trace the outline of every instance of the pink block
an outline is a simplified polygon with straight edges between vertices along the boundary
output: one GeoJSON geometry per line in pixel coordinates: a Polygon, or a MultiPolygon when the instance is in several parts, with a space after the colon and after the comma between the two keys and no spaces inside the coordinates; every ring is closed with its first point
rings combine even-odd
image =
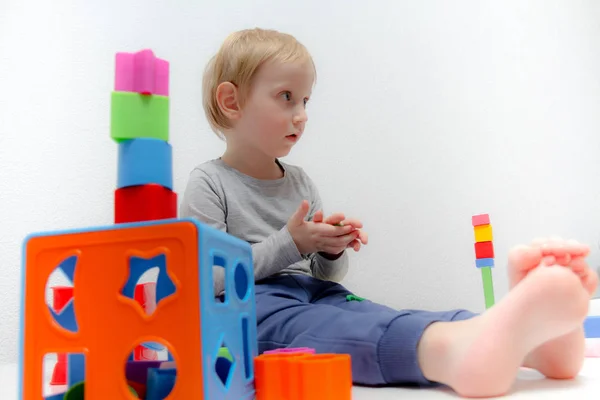
{"type": "Polygon", "coordinates": [[[116,54],[115,85],[115,91],[135,92],[148,95],[152,94],[165,96],[169,96],[169,63],[165,60],[155,57],[153,51],[148,49],[133,53],[120,52],[116,54]]]}
{"type": "Polygon", "coordinates": [[[303,347],[304,348],[284,348],[267,351],[266,351],[262,354],[275,354],[288,353],[286,354],[295,353],[300,353],[315,354],[315,349],[303,347]]]}
{"type": "Polygon", "coordinates": [[[472,225],[474,226],[478,226],[490,224],[490,219],[488,214],[479,214],[481,215],[476,215],[472,217],[472,225]]]}

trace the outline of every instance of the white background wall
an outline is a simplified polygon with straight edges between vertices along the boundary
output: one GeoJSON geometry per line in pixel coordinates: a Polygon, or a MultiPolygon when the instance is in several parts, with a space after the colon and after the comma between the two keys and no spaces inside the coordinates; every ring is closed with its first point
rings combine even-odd
{"type": "Polygon", "coordinates": [[[302,164],[319,185],[328,211],[342,211],[363,219],[372,243],[352,258],[353,266],[345,283],[360,295],[398,307],[437,309],[464,307],[479,311],[483,309],[482,281],[474,265],[471,215],[482,212],[491,214],[499,266],[494,275],[497,298],[506,294],[505,264],[508,247],[539,235],[554,234],[577,238],[594,246],[589,262],[599,265],[600,213],[600,3],[592,1],[406,1],[402,2],[328,1],[137,1],[107,0],[100,2],[4,0],[0,6],[0,362],[16,362],[21,242],[28,232],[111,224],[116,171],[116,145],[109,138],[109,101],[114,75],[114,52],[150,48],[171,62],[171,141],[174,147],[175,189],[181,194],[192,166],[220,154],[224,146],[209,130],[201,108],[201,75],[204,65],[230,31],[248,27],[270,27],[294,34],[311,49],[318,67],[319,79],[310,107],[307,134],[287,161],[302,164]]]}

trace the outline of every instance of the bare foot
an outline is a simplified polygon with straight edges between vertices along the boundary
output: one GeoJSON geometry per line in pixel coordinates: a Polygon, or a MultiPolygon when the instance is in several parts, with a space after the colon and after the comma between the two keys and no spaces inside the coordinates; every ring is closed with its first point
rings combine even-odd
{"type": "MultiPolygon", "coordinates": [[[[527,355],[542,344],[573,331],[581,325],[586,316],[589,302],[589,292],[584,289],[578,276],[569,269],[559,266],[549,266],[541,268],[529,268],[526,274],[515,274],[520,280],[504,298],[483,314],[469,320],[450,322],[436,322],[427,328],[419,344],[418,353],[419,363],[426,379],[447,385],[464,397],[486,397],[503,395],[509,391],[527,355]]],[[[515,272],[522,271],[519,259],[513,259],[515,272]]]]}
{"type": "Polygon", "coordinates": [[[530,246],[521,245],[514,248],[510,251],[509,256],[508,275],[509,279],[510,289],[517,285],[530,271],[540,266],[547,266],[556,265],[567,266],[580,277],[582,283],[591,296],[595,292],[598,281],[597,274],[586,265],[585,258],[589,253],[589,247],[574,240],[565,241],[560,238],[554,237],[552,238],[543,238],[535,239],[530,246]]]}
{"type": "MultiPolygon", "coordinates": [[[[509,274],[511,287],[517,285],[530,270],[539,266],[552,265],[557,264],[569,268],[579,277],[583,287],[591,297],[595,291],[598,283],[598,277],[595,271],[588,267],[585,258],[589,253],[589,248],[575,241],[564,241],[559,238],[552,238],[548,239],[538,239],[529,247],[521,246],[513,250],[509,256],[509,274]]],[[[542,344],[531,352],[525,359],[524,366],[536,369],[547,377],[555,379],[572,379],[579,373],[584,361],[585,351],[585,339],[583,327],[581,323],[571,332],[542,344]]]]}

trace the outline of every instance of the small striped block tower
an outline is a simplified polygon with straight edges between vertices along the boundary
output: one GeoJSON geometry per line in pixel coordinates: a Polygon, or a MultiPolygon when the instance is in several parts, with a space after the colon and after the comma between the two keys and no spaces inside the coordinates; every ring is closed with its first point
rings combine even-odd
{"type": "Polygon", "coordinates": [[[169,63],[156,57],[151,50],[147,49],[134,53],[116,53],[116,69],[114,90],[111,95],[111,137],[118,143],[118,168],[117,187],[114,198],[114,223],[125,223],[177,218],[177,194],[173,192],[172,163],[172,148],[169,142],[169,63]]]}
{"type": "Polygon", "coordinates": [[[475,245],[476,267],[481,270],[485,303],[486,309],[492,307],[495,303],[492,275],[492,269],[494,266],[494,252],[492,227],[490,223],[490,219],[488,214],[481,214],[472,216],[472,223],[474,230],[475,245]]]}

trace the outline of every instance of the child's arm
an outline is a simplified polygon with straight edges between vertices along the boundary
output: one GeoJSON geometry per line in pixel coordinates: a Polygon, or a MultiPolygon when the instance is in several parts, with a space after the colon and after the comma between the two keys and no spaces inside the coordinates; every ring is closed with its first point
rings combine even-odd
{"type": "Polygon", "coordinates": [[[315,277],[324,280],[336,282],[341,282],[348,272],[349,264],[348,255],[345,249],[340,255],[332,255],[320,253],[313,254],[311,258],[311,269],[315,277]]]}
{"type": "MultiPolygon", "coordinates": [[[[226,218],[226,205],[222,187],[202,170],[196,168],[191,174],[186,188],[184,192],[179,215],[184,218],[192,217],[214,228],[228,233],[226,218]]],[[[280,271],[297,262],[303,260],[286,226],[285,226],[260,243],[252,244],[254,275],[255,280],[263,279],[280,271]]],[[[215,276],[215,294],[221,294],[224,289],[224,280],[222,276],[215,276]]]]}

